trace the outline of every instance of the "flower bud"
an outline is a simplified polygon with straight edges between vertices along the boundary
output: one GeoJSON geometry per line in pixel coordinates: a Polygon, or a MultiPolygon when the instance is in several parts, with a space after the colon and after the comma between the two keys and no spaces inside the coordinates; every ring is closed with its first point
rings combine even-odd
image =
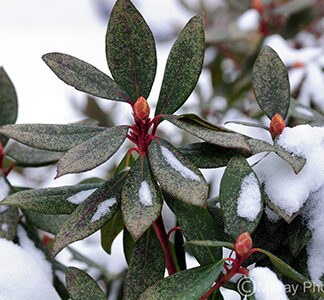
{"type": "Polygon", "coordinates": [[[236,255],[240,256],[241,257],[245,255],[251,250],[252,246],[252,240],[250,234],[247,232],[245,232],[238,237],[235,244],[235,249],[236,255]]]}
{"type": "Polygon", "coordinates": [[[149,116],[150,110],[150,108],[145,98],[143,97],[139,97],[133,107],[133,111],[134,113],[135,119],[140,120],[143,122],[147,120],[149,116]]]}
{"type": "Polygon", "coordinates": [[[277,113],[276,113],[274,117],[272,119],[270,125],[270,131],[273,141],[275,138],[275,137],[281,134],[285,127],[285,123],[282,117],[277,113]]]}
{"type": "Polygon", "coordinates": [[[263,0],[252,0],[251,3],[251,8],[255,9],[260,13],[262,13],[264,9],[264,7],[262,1],[263,0]]]}

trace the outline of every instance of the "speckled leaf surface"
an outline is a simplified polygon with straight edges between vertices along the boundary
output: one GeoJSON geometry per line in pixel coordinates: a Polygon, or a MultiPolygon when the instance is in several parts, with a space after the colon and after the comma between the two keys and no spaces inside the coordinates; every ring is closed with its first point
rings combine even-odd
{"type": "MultiPolygon", "coordinates": [[[[5,71],[3,67],[0,67],[0,125],[11,124],[15,123],[17,118],[18,105],[16,92],[12,82],[5,71]]],[[[0,134],[0,141],[4,147],[8,139],[0,134]]]]}
{"type": "Polygon", "coordinates": [[[241,149],[247,151],[251,151],[250,147],[246,142],[246,137],[238,133],[224,132],[207,128],[194,121],[190,119],[178,117],[179,116],[166,115],[162,115],[162,117],[170,122],[174,125],[180,128],[205,141],[221,147],[241,149]]]}
{"type": "Polygon", "coordinates": [[[204,58],[205,46],[204,21],[203,15],[202,14],[193,17],[186,25],[175,42],[170,52],[165,69],[164,76],[158,101],[155,114],[156,115],[163,113],[168,114],[172,114],[180,108],[191,94],[197,83],[201,72],[204,58]]]}
{"type": "Polygon", "coordinates": [[[290,100],[290,88],[287,69],[276,52],[270,46],[264,46],[256,60],[252,72],[252,84],[257,101],[261,108],[271,120],[276,113],[281,115],[285,119],[289,110],[290,100]]]}
{"type": "Polygon", "coordinates": [[[1,133],[15,140],[28,146],[40,149],[54,151],[66,151],[75,146],[93,137],[107,128],[102,127],[88,126],[68,125],[46,124],[18,124],[16,125],[7,125],[0,127],[0,133],[1,133]]]}
{"type": "Polygon", "coordinates": [[[230,159],[235,155],[243,155],[248,158],[251,154],[246,151],[238,149],[230,149],[214,145],[209,143],[204,142],[202,143],[198,143],[188,144],[178,147],[177,149],[199,168],[217,168],[221,167],[226,166],[230,159]]]}
{"type": "Polygon", "coordinates": [[[80,192],[88,190],[95,189],[101,186],[101,183],[93,183],[91,184],[82,184],[71,186],[65,186],[61,187],[27,190],[22,191],[12,194],[0,202],[1,204],[15,206],[22,209],[29,210],[41,213],[48,214],[69,214],[73,212],[78,205],[72,203],[68,201],[68,198],[80,192]]]}
{"type": "Polygon", "coordinates": [[[132,255],[132,251],[135,244],[135,242],[132,237],[130,233],[128,231],[126,227],[124,227],[123,234],[123,249],[125,258],[128,265],[130,264],[130,260],[132,255]]]}
{"type": "Polygon", "coordinates": [[[194,300],[198,299],[206,293],[217,279],[223,268],[224,263],[223,259],[217,263],[201,267],[198,267],[179,272],[160,281],[155,284],[149,288],[140,296],[140,300],[165,300],[169,299],[186,300],[194,300]]]}
{"type": "Polygon", "coordinates": [[[85,272],[74,267],[68,267],[66,274],[66,284],[68,292],[72,300],[106,300],[107,298],[105,294],[98,285],[94,279],[85,272]]]}
{"type": "Polygon", "coordinates": [[[76,146],[71,149],[58,161],[57,168],[57,177],[67,174],[74,173],[78,173],[90,170],[94,168],[108,160],[120,147],[126,138],[128,130],[128,126],[118,126],[116,127],[107,128],[107,129],[88,140],[76,146]]]}
{"type": "Polygon", "coordinates": [[[191,240],[185,243],[187,244],[191,244],[204,247],[226,247],[226,248],[234,250],[234,246],[232,243],[219,241],[205,240],[191,240]]]}
{"type": "Polygon", "coordinates": [[[162,190],[176,198],[187,203],[199,206],[206,206],[206,201],[208,190],[208,185],[198,168],[179,151],[173,146],[164,140],[159,138],[160,145],[157,141],[152,140],[149,150],[149,160],[152,171],[155,178],[159,183],[162,190]],[[169,160],[165,155],[166,152],[169,156],[169,160]]]}
{"type": "MultiPolygon", "coordinates": [[[[187,204],[172,198],[168,195],[164,193],[164,197],[168,205],[172,211],[176,215],[176,219],[179,224],[182,233],[185,237],[187,241],[192,240],[216,240],[220,238],[220,234],[219,229],[213,218],[209,213],[207,209],[187,204]]],[[[192,254],[198,261],[201,265],[205,265],[215,263],[222,258],[222,252],[221,248],[217,248],[209,249],[203,247],[199,247],[191,245],[187,247],[190,248],[192,254]]]]}
{"type": "Polygon", "coordinates": [[[92,95],[107,99],[125,102],[130,102],[129,96],[127,94],[113,79],[93,66],[79,59],[69,55],[60,53],[49,53],[42,56],[42,58],[45,62],[58,77],[67,84],[79,90],[92,95]]]}
{"type": "Polygon", "coordinates": [[[126,173],[121,173],[116,175],[111,179],[103,184],[76,208],[61,228],[54,241],[52,252],[54,256],[66,246],[75,241],[80,240],[90,235],[98,230],[113,217],[120,205],[120,197],[122,186],[126,173]]]}
{"type": "Polygon", "coordinates": [[[8,207],[7,209],[0,213],[0,238],[4,238],[8,240],[14,240],[16,233],[19,217],[18,209],[14,207],[8,207]]]}
{"type": "Polygon", "coordinates": [[[34,226],[44,231],[54,234],[54,235],[58,233],[61,227],[67,219],[70,216],[66,215],[56,215],[42,214],[38,213],[28,210],[23,210],[23,213],[27,219],[27,221],[31,223],[34,226]]]}
{"type": "Polygon", "coordinates": [[[15,160],[16,166],[27,167],[35,167],[46,166],[57,162],[64,154],[63,152],[57,152],[51,151],[32,148],[18,143],[14,142],[9,144],[5,151],[5,155],[11,159],[15,160]]]}
{"type": "Polygon", "coordinates": [[[162,208],[162,199],[160,193],[155,186],[148,163],[147,157],[140,156],[137,160],[135,164],[129,172],[122,191],[121,206],[124,221],[127,228],[134,240],[138,240],[140,237],[151,225],[159,216],[162,208]]]}
{"type": "Polygon", "coordinates": [[[261,209],[254,221],[249,221],[248,219],[240,217],[237,214],[238,199],[240,195],[241,191],[241,186],[244,178],[254,172],[247,162],[244,157],[238,156],[234,156],[230,161],[221,180],[220,189],[220,193],[219,197],[225,225],[229,233],[235,240],[241,233],[248,232],[251,234],[257,226],[262,216],[263,208],[263,203],[261,195],[261,191],[260,193],[261,209]]]}
{"type": "Polygon", "coordinates": [[[275,151],[274,146],[267,142],[263,140],[250,138],[247,138],[246,142],[249,146],[251,150],[252,155],[263,152],[271,152],[275,151]]]}
{"type": "Polygon", "coordinates": [[[125,89],[134,104],[141,95],[146,99],[149,95],[155,76],[157,63],[156,58],[156,53],[155,42],[151,31],[143,17],[129,0],[117,0],[117,1],[111,13],[106,36],[106,55],[109,68],[114,78],[119,85],[125,89]]]}
{"type": "Polygon", "coordinates": [[[164,278],[165,266],[165,260],[163,251],[155,231],[152,227],[147,230],[135,244],[133,248],[125,283],[124,286],[124,300],[138,300],[140,294],[144,292],[151,285],[164,278]]]}

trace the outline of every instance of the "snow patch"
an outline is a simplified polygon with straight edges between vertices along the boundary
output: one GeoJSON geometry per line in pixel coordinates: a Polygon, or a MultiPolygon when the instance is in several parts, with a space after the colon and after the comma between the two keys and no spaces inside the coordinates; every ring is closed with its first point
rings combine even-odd
{"type": "Polygon", "coordinates": [[[241,185],[241,189],[239,199],[238,197],[237,215],[243,218],[247,219],[252,222],[254,221],[261,210],[261,194],[259,186],[258,180],[252,171],[249,175],[244,178],[241,185]]]}
{"type": "Polygon", "coordinates": [[[149,184],[145,181],[142,181],[139,191],[139,196],[141,204],[145,206],[151,206],[153,204],[152,201],[152,196],[150,190],[149,184]]]}
{"type": "Polygon", "coordinates": [[[281,208],[290,216],[294,213],[300,210],[305,203],[311,193],[317,191],[320,187],[324,185],[324,128],[318,127],[312,127],[309,125],[300,125],[292,128],[286,127],[280,137],[277,143],[287,151],[299,156],[306,158],[306,163],[303,169],[296,175],[291,167],[283,160],[273,153],[270,154],[257,164],[254,169],[258,177],[265,187],[265,191],[269,198],[273,203],[281,208]]]}
{"type": "Polygon", "coordinates": [[[165,147],[163,146],[161,146],[161,151],[164,158],[171,167],[177,171],[185,178],[196,181],[200,182],[200,180],[199,176],[194,173],[193,171],[186,167],[176,158],[174,154],[165,147]]]}
{"type": "Polygon", "coordinates": [[[275,273],[266,267],[257,267],[249,271],[249,276],[251,280],[253,285],[253,289],[255,290],[254,297],[255,295],[256,300],[274,300],[272,299],[281,300],[289,300],[285,292],[285,288],[284,284],[280,281],[275,273]]]}
{"type": "Polygon", "coordinates": [[[249,9],[240,16],[237,21],[237,25],[240,30],[245,31],[253,31],[258,29],[260,20],[260,15],[258,11],[254,9],[249,9]]]}
{"type": "Polygon", "coordinates": [[[103,217],[110,212],[110,208],[117,202],[116,199],[117,198],[111,198],[109,199],[104,201],[99,204],[97,210],[93,216],[92,217],[90,222],[92,223],[97,221],[101,219],[103,217]]]}
{"type": "Polygon", "coordinates": [[[295,108],[296,112],[297,112],[305,116],[309,117],[313,117],[315,115],[312,112],[305,108],[300,106],[299,106],[295,108]]]}
{"type": "Polygon", "coordinates": [[[80,204],[81,203],[91,195],[96,189],[89,189],[91,190],[87,190],[81,191],[71,196],[67,199],[70,203],[76,204],[80,204]]]}
{"type": "Polygon", "coordinates": [[[2,224],[1,225],[1,229],[3,232],[7,232],[8,230],[8,224],[4,223],[2,224]]]}

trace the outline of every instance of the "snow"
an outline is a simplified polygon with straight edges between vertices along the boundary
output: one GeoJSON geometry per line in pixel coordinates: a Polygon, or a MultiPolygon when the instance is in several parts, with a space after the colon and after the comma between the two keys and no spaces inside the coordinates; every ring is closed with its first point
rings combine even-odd
{"type": "Polygon", "coordinates": [[[240,30],[245,31],[253,31],[258,29],[260,20],[260,15],[258,11],[254,9],[249,9],[240,16],[237,21],[237,25],[240,30]]]}
{"type": "Polygon", "coordinates": [[[51,265],[46,260],[43,253],[33,245],[22,228],[18,228],[18,233],[19,239],[22,244],[21,247],[8,240],[0,239],[0,300],[23,300],[28,299],[41,300],[45,299],[50,300],[59,300],[60,298],[52,284],[52,278],[51,265]]]}
{"type": "Polygon", "coordinates": [[[254,291],[255,291],[254,295],[257,300],[274,300],[272,299],[281,300],[289,300],[285,292],[285,287],[283,283],[279,280],[275,273],[266,267],[257,267],[249,271],[249,276],[252,282],[254,291]]]}
{"type": "MultiPolygon", "coordinates": [[[[3,176],[0,176],[0,201],[1,201],[7,197],[9,195],[10,191],[10,187],[7,182],[3,176]]],[[[4,212],[5,211],[9,208],[8,206],[0,205],[0,213],[4,212]]]]}
{"type": "Polygon", "coordinates": [[[116,199],[117,198],[111,198],[104,201],[99,204],[97,210],[93,216],[92,217],[90,222],[92,223],[97,221],[101,219],[104,216],[110,212],[110,208],[117,202],[116,199]]]}
{"type": "Polygon", "coordinates": [[[278,222],[281,218],[281,217],[270,209],[271,208],[265,207],[265,213],[267,217],[270,221],[270,222],[274,223],[278,222]]]}
{"type": "Polygon", "coordinates": [[[152,201],[152,196],[150,190],[149,184],[145,181],[142,181],[139,191],[139,196],[141,204],[145,206],[151,206],[153,204],[152,201]]]}
{"type": "Polygon", "coordinates": [[[260,181],[264,183],[266,193],[271,201],[282,209],[290,216],[301,209],[311,193],[317,191],[324,183],[324,128],[316,127],[312,127],[309,125],[300,125],[292,128],[286,127],[283,132],[279,137],[278,144],[288,151],[306,158],[306,163],[303,169],[296,175],[288,164],[274,153],[270,154],[257,164],[254,169],[257,174],[260,181]]]}
{"type": "Polygon", "coordinates": [[[239,199],[238,197],[237,215],[243,218],[245,218],[252,222],[254,221],[261,210],[261,194],[259,185],[258,180],[253,171],[249,175],[244,178],[241,185],[241,189],[239,199]]]}
{"type": "Polygon", "coordinates": [[[96,189],[90,189],[88,190],[81,191],[71,196],[67,199],[70,203],[76,204],[80,204],[81,203],[89,197],[96,189]]]}
{"type": "Polygon", "coordinates": [[[3,232],[7,232],[8,230],[8,224],[4,223],[2,224],[1,225],[1,229],[3,232]]]}
{"type": "Polygon", "coordinates": [[[298,106],[298,107],[295,108],[296,112],[300,113],[301,114],[309,117],[313,117],[314,116],[312,112],[307,109],[303,107],[298,106]]]}
{"type": "Polygon", "coordinates": [[[164,158],[171,167],[177,171],[182,175],[182,177],[199,182],[200,180],[199,176],[197,175],[191,170],[183,165],[174,155],[174,154],[165,147],[163,146],[161,146],[161,151],[164,158]]]}

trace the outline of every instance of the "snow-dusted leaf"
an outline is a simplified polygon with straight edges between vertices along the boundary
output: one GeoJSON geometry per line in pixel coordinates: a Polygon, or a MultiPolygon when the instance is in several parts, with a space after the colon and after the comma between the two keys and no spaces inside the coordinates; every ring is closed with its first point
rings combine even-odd
{"type": "Polygon", "coordinates": [[[228,124],[235,124],[251,127],[259,128],[264,129],[268,131],[270,130],[269,126],[262,125],[262,124],[243,121],[229,121],[225,122],[225,125],[228,124]]]}
{"type": "Polygon", "coordinates": [[[156,115],[163,113],[168,114],[172,114],[180,108],[191,94],[197,83],[201,72],[204,58],[205,46],[204,24],[203,15],[201,14],[193,17],[186,25],[175,42],[170,52],[165,69],[164,76],[158,101],[155,114],[156,115]]]}
{"type": "Polygon", "coordinates": [[[34,226],[44,231],[54,234],[54,235],[58,233],[60,229],[69,216],[67,215],[56,215],[42,214],[38,213],[28,210],[23,210],[23,213],[28,221],[29,222],[34,226]]]}
{"type": "Polygon", "coordinates": [[[85,238],[98,230],[114,216],[120,204],[120,196],[122,185],[126,175],[126,173],[120,173],[104,183],[75,209],[61,228],[54,241],[52,253],[55,255],[66,246],[75,241],[85,238]]]}
{"type": "Polygon", "coordinates": [[[260,107],[271,120],[277,112],[284,120],[287,116],[290,103],[290,88],[287,69],[276,52],[270,46],[264,46],[255,62],[252,72],[252,84],[256,98],[260,107]]]}
{"type": "Polygon", "coordinates": [[[164,279],[165,265],[165,257],[159,240],[153,227],[149,228],[135,244],[133,248],[129,264],[129,268],[127,274],[124,286],[124,300],[138,300],[140,294],[159,280],[164,279]]]}
{"type": "Polygon", "coordinates": [[[149,150],[149,160],[152,171],[155,178],[159,183],[163,191],[165,191],[172,196],[187,203],[200,206],[206,206],[206,199],[208,191],[208,185],[198,168],[184,156],[173,146],[164,140],[159,138],[159,142],[152,140],[149,150]]]}
{"type": "Polygon", "coordinates": [[[289,116],[311,122],[323,122],[324,120],[324,115],[321,114],[315,110],[310,108],[311,107],[306,106],[292,98],[290,100],[289,116]]]}
{"type": "Polygon", "coordinates": [[[57,152],[32,148],[18,143],[14,142],[10,143],[5,152],[6,156],[14,160],[17,166],[28,167],[37,167],[44,166],[55,163],[64,155],[64,152],[57,152]]]}
{"type": "Polygon", "coordinates": [[[94,168],[108,160],[120,147],[126,138],[128,130],[128,126],[118,126],[109,128],[91,138],[76,146],[69,150],[59,161],[57,165],[57,178],[66,174],[78,173],[90,170],[94,168]]]}
{"type": "MultiPolygon", "coordinates": [[[[17,101],[17,97],[15,89],[10,79],[5,71],[3,67],[0,67],[0,121],[0,125],[11,124],[15,123],[17,118],[18,105],[17,101]]],[[[0,141],[4,147],[8,139],[0,134],[0,141]]]]}
{"type": "Polygon", "coordinates": [[[182,116],[162,115],[162,117],[176,126],[209,143],[219,146],[229,148],[236,148],[251,152],[250,146],[246,143],[246,137],[238,133],[224,131],[217,127],[214,128],[210,127],[207,128],[196,121],[182,116]]]}
{"type": "Polygon", "coordinates": [[[53,188],[49,188],[29,190],[25,190],[12,194],[1,202],[0,204],[15,206],[22,209],[29,210],[45,214],[69,214],[73,212],[75,208],[100,186],[103,184],[99,183],[92,183],[90,184],[80,184],[72,186],[66,186],[53,188]]]}
{"type": "Polygon", "coordinates": [[[234,245],[232,243],[220,241],[206,240],[191,240],[185,243],[186,245],[191,244],[204,247],[223,247],[231,249],[234,249],[234,245]]]}
{"type": "Polygon", "coordinates": [[[8,240],[14,240],[16,233],[19,217],[18,209],[14,207],[10,207],[8,208],[2,212],[0,212],[0,238],[4,238],[8,240]]]}
{"type": "Polygon", "coordinates": [[[98,285],[94,279],[85,272],[74,267],[68,267],[66,274],[66,283],[67,289],[72,300],[88,299],[99,300],[106,300],[107,298],[105,294],[98,285]]]}
{"type": "Polygon", "coordinates": [[[140,296],[139,300],[149,300],[172,299],[182,300],[195,299],[200,299],[210,288],[217,279],[223,268],[224,261],[222,260],[214,264],[195,268],[179,272],[160,281],[150,287],[140,296]]]}
{"type": "Polygon", "coordinates": [[[160,193],[157,189],[153,180],[149,166],[149,164],[146,156],[140,156],[130,171],[123,187],[121,205],[122,212],[125,225],[135,241],[136,241],[159,216],[162,208],[162,199],[160,193]]]}
{"type": "MultiPolygon", "coordinates": [[[[182,234],[185,236],[186,240],[206,240],[215,239],[219,238],[220,234],[218,225],[215,222],[212,216],[211,216],[206,208],[199,207],[187,204],[177,200],[164,193],[164,198],[170,208],[176,216],[177,221],[181,229],[182,234]]],[[[222,252],[220,248],[209,249],[201,247],[191,245],[187,247],[190,248],[191,252],[201,265],[205,265],[218,262],[217,261],[221,258],[222,252]]]]}
{"type": "Polygon", "coordinates": [[[102,127],[90,126],[67,125],[47,124],[17,124],[13,125],[5,125],[0,128],[0,133],[1,133],[19,142],[35,148],[53,151],[66,151],[79,144],[93,137],[107,128],[102,127]]]}
{"type": "Polygon", "coordinates": [[[151,31],[143,17],[135,7],[130,0],[118,0],[112,10],[107,30],[106,39],[106,55],[109,68],[114,78],[119,85],[124,88],[129,95],[132,102],[135,103],[140,96],[148,98],[155,76],[157,63],[156,58],[156,53],[155,42],[151,31]]]}
{"type": "Polygon", "coordinates": [[[247,232],[252,233],[257,226],[262,216],[263,208],[263,203],[260,189],[259,182],[254,172],[247,162],[244,157],[236,156],[231,159],[226,169],[221,181],[219,197],[225,225],[230,235],[235,239],[243,232],[247,232]]]}
{"type": "Polygon", "coordinates": [[[126,92],[113,80],[110,77],[93,66],[75,57],[66,54],[58,53],[49,53],[42,56],[42,58],[45,62],[57,76],[67,84],[79,90],[95,96],[107,99],[125,102],[131,102],[126,92]]]}

